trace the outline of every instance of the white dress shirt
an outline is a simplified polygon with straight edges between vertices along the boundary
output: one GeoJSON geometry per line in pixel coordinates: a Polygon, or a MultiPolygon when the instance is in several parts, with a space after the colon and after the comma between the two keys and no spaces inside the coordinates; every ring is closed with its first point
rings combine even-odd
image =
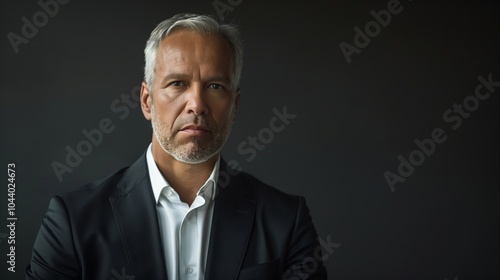
{"type": "Polygon", "coordinates": [[[214,205],[215,191],[218,176],[220,157],[217,161],[211,174],[207,180],[200,188],[191,206],[181,201],[179,195],[169,184],[160,172],[154,160],[150,145],[147,150],[146,157],[149,175],[151,182],[157,210],[166,263],[167,275],[169,280],[178,280],[191,279],[203,280],[205,277],[205,268],[209,242],[214,205]]]}

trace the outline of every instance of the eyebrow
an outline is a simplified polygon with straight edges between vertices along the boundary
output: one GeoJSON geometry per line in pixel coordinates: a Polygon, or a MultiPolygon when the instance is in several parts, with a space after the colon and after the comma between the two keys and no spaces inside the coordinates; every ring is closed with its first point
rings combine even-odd
{"type": "MultiPolygon", "coordinates": [[[[170,80],[188,80],[191,76],[187,74],[173,73],[171,73],[162,78],[162,84],[163,84],[170,80]]],[[[218,81],[223,82],[229,84],[231,84],[229,77],[221,76],[212,76],[214,77],[209,77],[205,80],[210,81],[218,81]]]]}
{"type": "Polygon", "coordinates": [[[171,73],[162,78],[162,84],[169,80],[185,80],[189,78],[190,76],[186,74],[175,73],[171,73]]]}
{"type": "Polygon", "coordinates": [[[224,76],[212,76],[214,77],[210,77],[206,80],[211,81],[218,81],[230,84],[231,82],[229,78],[224,76]]]}

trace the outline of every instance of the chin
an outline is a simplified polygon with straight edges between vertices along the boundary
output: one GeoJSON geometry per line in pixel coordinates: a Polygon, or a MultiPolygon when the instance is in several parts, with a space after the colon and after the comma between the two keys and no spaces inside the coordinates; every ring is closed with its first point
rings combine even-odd
{"type": "Polygon", "coordinates": [[[176,160],[184,163],[191,164],[198,164],[203,163],[211,159],[214,155],[211,155],[203,157],[187,156],[189,157],[183,156],[182,157],[180,156],[172,155],[176,160]]]}

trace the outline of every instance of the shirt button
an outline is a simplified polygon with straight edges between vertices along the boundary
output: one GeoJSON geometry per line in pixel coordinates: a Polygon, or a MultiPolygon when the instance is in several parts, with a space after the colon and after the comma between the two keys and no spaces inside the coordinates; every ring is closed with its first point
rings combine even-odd
{"type": "Polygon", "coordinates": [[[188,266],[185,270],[187,275],[188,274],[194,273],[193,272],[193,268],[189,267],[188,266]]]}

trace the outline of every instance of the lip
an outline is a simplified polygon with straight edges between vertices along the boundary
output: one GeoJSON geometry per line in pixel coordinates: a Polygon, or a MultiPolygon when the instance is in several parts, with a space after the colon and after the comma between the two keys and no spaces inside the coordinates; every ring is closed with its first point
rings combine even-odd
{"type": "Polygon", "coordinates": [[[191,135],[203,135],[211,132],[206,128],[201,126],[191,125],[189,125],[182,128],[181,128],[180,132],[182,132],[191,135]]]}

